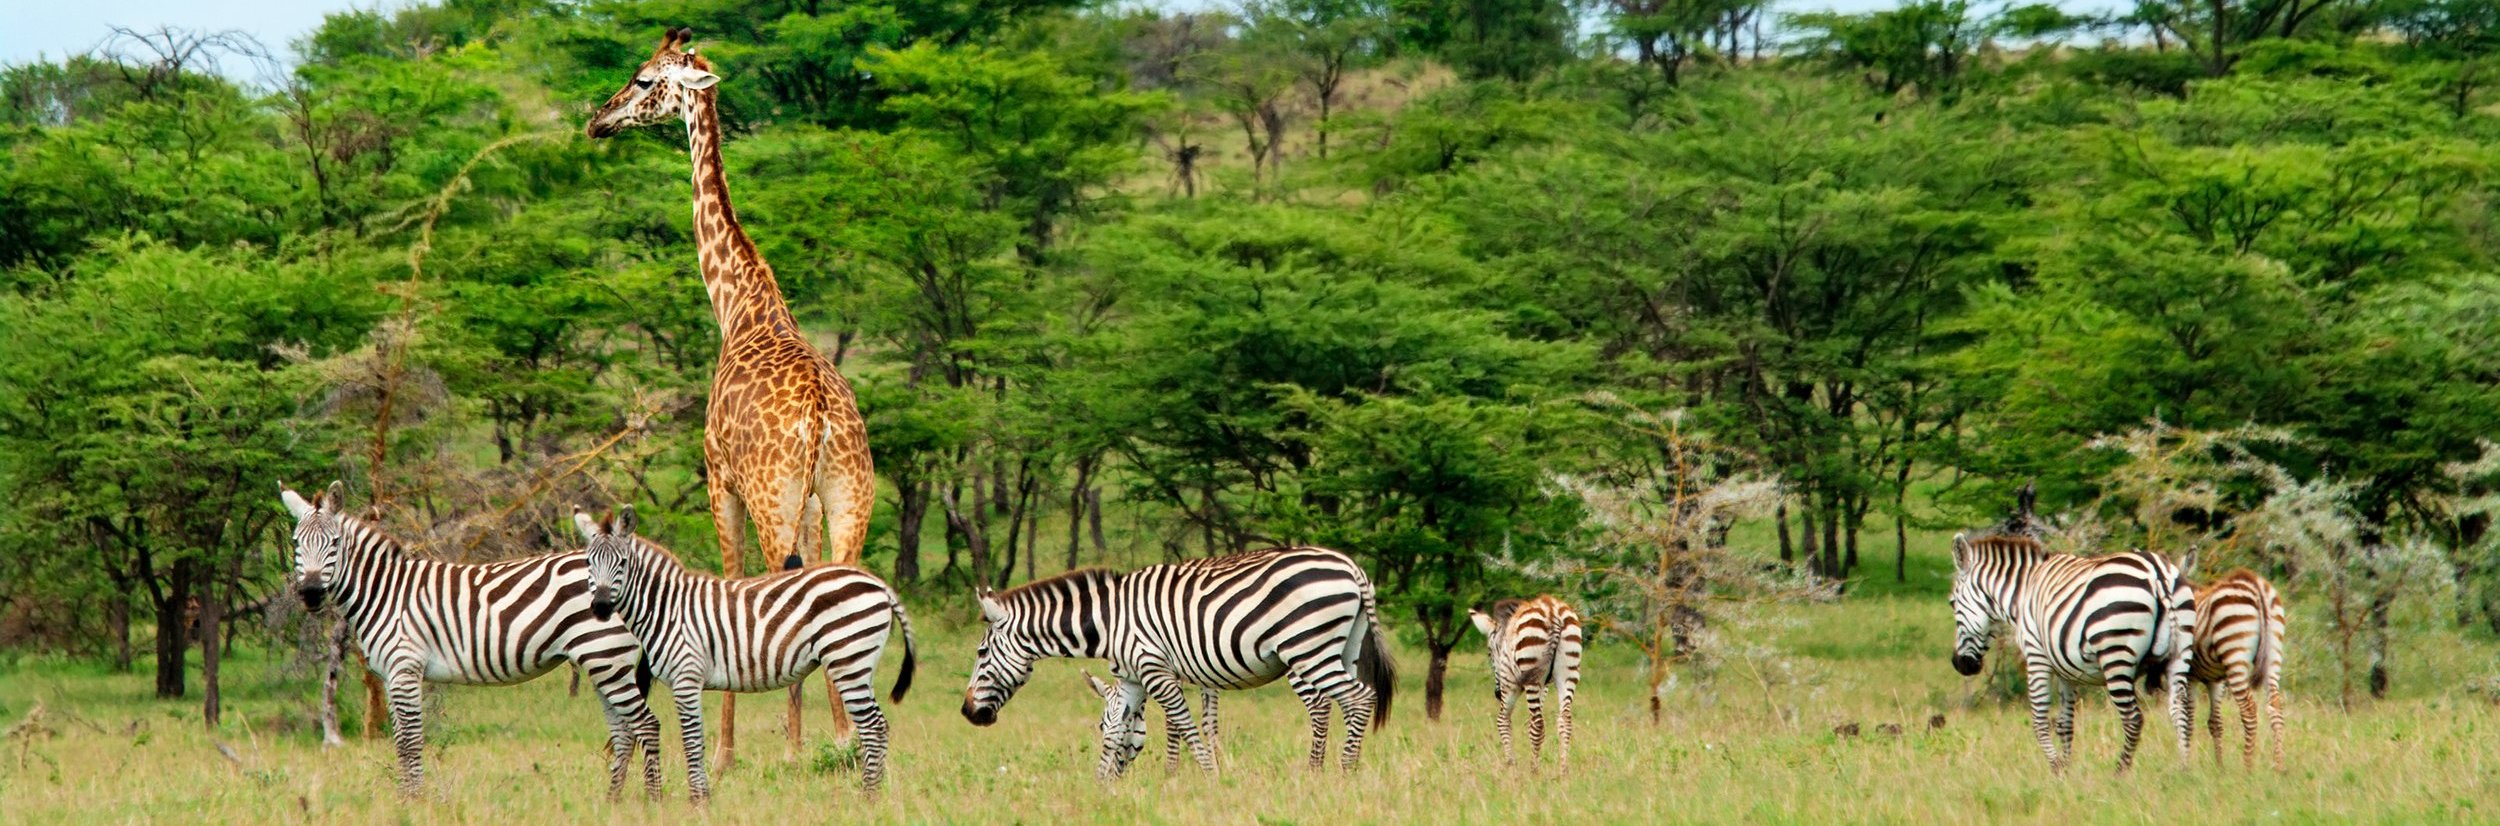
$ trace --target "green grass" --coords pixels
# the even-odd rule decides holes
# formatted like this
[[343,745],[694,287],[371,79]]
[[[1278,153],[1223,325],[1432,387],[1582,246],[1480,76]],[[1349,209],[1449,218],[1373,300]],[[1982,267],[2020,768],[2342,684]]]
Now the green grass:
[[[1662,724],[1648,722],[1638,659],[1625,645],[1599,643],[1586,670],[1573,763],[1567,774],[1546,763],[1503,767],[1492,734],[1482,652],[1463,650],[1453,664],[1444,721],[1423,717],[1423,656],[1405,651],[1396,719],[1369,744],[1364,769],[1352,776],[1302,770],[1307,728],[1292,695],[1280,685],[1227,697],[1223,772],[1165,771],[1157,741],[1129,779],[1106,785],[1093,780],[1095,703],[1076,672],[1099,663],[1048,662],[992,729],[974,729],[956,714],[977,620],[967,603],[930,603],[915,611],[924,665],[915,694],[891,710],[895,737],[889,789],[866,798],[834,745],[821,696],[810,696],[809,747],[788,754],[776,694],[744,702],[742,765],[717,779],[710,821],[1319,823],[1324,822],[1813,822],[2450,821],[2500,818],[2500,709],[2463,691],[2465,681],[2492,672],[2492,646],[2457,634],[2422,610],[2401,619],[2396,696],[2346,713],[2333,708],[2333,673],[2316,616],[2296,611],[2288,774],[2213,766],[2200,730],[2196,759],[2180,764],[2166,722],[2151,722],[2135,774],[2115,777],[2116,723],[2104,701],[2087,699],[2078,722],[2079,763],[2063,777],[2050,776],[2032,744],[2025,709],[1988,699],[1945,664],[1951,629],[1941,598],[1924,593],[1769,608],[1724,631],[1755,654],[1675,682]],[[413,802],[394,793],[389,744],[374,740],[326,751],[306,724],[313,688],[247,651],[230,664],[228,722],[214,734],[201,730],[196,703],[151,701],[146,674],[113,675],[92,664],[35,659],[0,666],[0,731],[19,723],[40,702],[56,735],[0,739],[0,820],[11,822],[639,822],[690,816],[671,731],[668,799],[605,802],[602,720],[594,698],[567,698],[563,672],[520,688],[444,688],[430,724],[429,793]],[[1841,723],[1860,723],[1862,736],[1836,736]],[[1941,712],[1949,723],[1931,733],[1923,721]],[[1901,737],[1877,732],[1885,722],[1904,726]],[[1938,562],[1913,555],[1913,575]]]

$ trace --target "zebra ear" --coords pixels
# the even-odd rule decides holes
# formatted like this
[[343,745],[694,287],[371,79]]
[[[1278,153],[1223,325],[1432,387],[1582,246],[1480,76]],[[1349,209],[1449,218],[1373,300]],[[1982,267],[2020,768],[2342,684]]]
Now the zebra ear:
[[317,504],[320,510],[336,513],[343,506],[344,498],[344,490],[343,481],[335,480],[324,490]]
[[2192,576],[2196,570],[2199,554],[2199,549],[2191,548],[2179,564],[2179,572],[2182,577]]
[[1489,639],[1494,636],[1496,629],[1490,616],[1479,610],[1470,610],[1469,619],[1474,626]]
[[282,481],[281,486],[281,501],[293,517],[299,521],[303,520],[316,510],[316,506],[294,490],[286,488]]
[[626,504],[619,507],[611,521],[609,532],[616,536],[629,537],[634,536],[636,521],[635,513],[632,505]]
[[1088,685],[1096,695],[1107,699],[1111,696],[1112,686],[1098,678],[1089,671],[1083,671],[1083,675]]
[[361,516],[362,520],[370,524],[379,526],[383,519],[383,510],[381,505],[377,502],[370,503]]
[[1003,606],[991,593],[985,591],[977,597],[986,622],[994,624],[1004,621],[1006,615]]
[[1953,560],[1957,569],[1965,566],[1970,550],[1970,545],[1966,534],[1957,533],[1953,539]]
[[576,504],[573,515],[575,524],[586,542],[595,539],[601,532],[597,521]]

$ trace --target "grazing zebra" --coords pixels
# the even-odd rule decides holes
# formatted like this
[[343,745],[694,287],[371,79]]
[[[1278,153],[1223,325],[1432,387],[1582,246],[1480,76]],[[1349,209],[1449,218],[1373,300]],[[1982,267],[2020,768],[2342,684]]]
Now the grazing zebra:
[[[2121,718],[2124,738],[2118,770],[2130,769],[2143,724],[2137,684],[2159,675],[2169,693],[2169,712],[2184,760],[2189,734],[2183,695],[2193,657],[2194,593],[2180,581],[2180,567],[2144,550],[2093,557],[2049,553],[2034,539],[1997,535],[1974,540],[1959,534],[1954,539],[1955,578],[1950,597],[1957,631],[1953,667],[1964,676],[1976,675],[1991,641],[1992,623],[2011,624],[2024,660],[2035,735],[2053,771],[2062,771],[2071,756],[2074,709],[2078,684],[2102,683]],[[2049,714],[2053,701],[2057,711],[2054,734]]]
[[618,612],[643,646],[651,672],[669,686],[677,705],[692,799],[702,803],[711,793],[706,766],[701,692],[707,689],[741,692],[764,691],[797,684],[820,667],[828,674],[859,737],[864,789],[877,790],[885,772],[889,727],[874,695],[874,673],[894,626],[901,629],[905,654],[889,700],[900,703],[909,689],[915,669],[915,646],[908,617],[895,590],[867,571],[840,565],[822,565],[732,581],[687,569],[669,550],[634,534],[634,511],[629,504],[604,523],[576,509],[575,520],[587,543],[592,610],[602,617]]
[[332,596],[370,670],[385,680],[403,789],[412,795],[422,790],[422,683],[511,684],[541,676],[569,659],[588,673],[603,701],[610,732],[610,796],[621,793],[628,762],[637,748],[643,749],[646,796],[660,793],[659,723],[645,703],[649,672],[639,671],[640,653],[630,629],[593,611],[587,560],[578,552],[475,565],[436,562],[411,557],[369,523],[342,513],[343,486],[335,482],[312,502],[281,484],[281,499],[297,522],[293,537],[297,588],[308,610],[316,610]]
[[[2222,724],[2220,716],[2225,688],[2236,703],[2242,728],[2244,765],[2253,767],[2257,745],[2257,690],[2261,684],[2267,695],[2268,716],[2273,739],[2274,769],[2283,770],[2284,696],[2281,689],[2286,613],[2279,595],[2267,580],[2248,569],[2238,569],[2196,590],[2195,657],[2189,680],[2209,691],[2208,727],[2215,741],[2215,760],[2221,762]],[[2188,719],[2193,720],[2194,694],[2187,695]]]
[[1506,762],[1512,761],[1512,712],[1524,694],[1529,713],[1529,736],[1533,753],[1540,755],[1545,734],[1543,699],[1550,687],[1557,697],[1558,764],[1567,767],[1572,728],[1572,702],[1576,693],[1583,648],[1583,630],[1579,615],[1561,599],[1548,595],[1526,600],[1507,599],[1495,602],[1488,609],[1470,611],[1470,621],[1488,638],[1497,707],[1495,721]]
[[992,725],[1002,707],[1029,677],[1039,657],[1107,658],[1119,683],[1107,700],[1099,777],[1119,776],[1142,745],[1142,725],[1120,724],[1150,696],[1164,709],[1168,730],[1186,741],[1201,769],[1214,770],[1213,749],[1189,719],[1184,685],[1230,690],[1257,687],[1284,676],[1304,705],[1313,725],[1312,767],[1324,765],[1331,703],[1342,708],[1348,726],[1340,763],[1347,770],[1358,764],[1363,737],[1375,718],[1386,722],[1394,690],[1394,667],[1379,627],[1373,587],[1359,566],[1341,552],[1294,546],[1143,568],[1129,573],[1081,570],[979,597],[987,625],[961,711],[976,726]]
[[[1107,702],[1100,730],[1105,741],[1124,743],[1115,763],[1125,768],[1142,749],[1146,735],[1143,701],[1131,703],[1126,693],[1119,693],[1118,682],[1105,682],[1088,671],[1084,675],[1090,690]],[[1211,752],[1220,755],[1218,709],[1220,692],[1214,688],[1200,687],[1203,709],[1197,719],[1199,734]],[[1166,769],[1177,767],[1183,738],[1166,727]]]

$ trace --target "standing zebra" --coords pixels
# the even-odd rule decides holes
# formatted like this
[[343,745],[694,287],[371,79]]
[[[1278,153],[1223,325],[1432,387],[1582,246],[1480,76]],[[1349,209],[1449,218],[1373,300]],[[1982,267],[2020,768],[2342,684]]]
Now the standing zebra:
[[[2024,659],[2034,732],[2053,771],[2062,771],[2071,756],[2076,685],[2098,682],[2105,687],[2121,718],[2124,742],[2117,769],[2130,769],[2143,724],[2137,684],[2160,674],[2169,693],[2169,712],[2184,760],[2189,737],[2184,691],[2193,660],[2194,593],[2180,581],[2180,567],[2144,550],[2093,557],[2049,553],[2034,539],[1994,535],[1974,540],[1958,533],[1954,539],[1955,576],[1950,598],[1958,634],[1952,664],[1963,676],[1977,675],[1990,642],[1993,622],[2011,624]],[[2054,734],[2049,714],[2053,701],[2057,711]]]
[[618,611],[644,648],[651,672],[671,688],[678,712],[692,799],[699,803],[709,798],[701,692],[708,689],[738,692],[766,691],[796,684],[821,667],[828,674],[859,737],[864,789],[877,790],[885,770],[889,728],[873,692],[875,669],[894,626],[901,629],[905,654],[889,700],[900,703],[909,689],[915,669],[915,648],[907,614],[895,590],[867,571],[846,566],[822,565],[732,581],[687,569],[669,550],[634,534],[634,511],[629,504],[604,523],[576,509],[575,520],[587,543],[591,607],[601,618]]
[[1550,685],[1557,697],[1558,764],[1567,767],[1572,728],[1572,702],[1576,692],[1583,649],[1583,627],[1579,616],[1566,602],[1547,594],[1527,600],[1508,599],[1495,602],[1486,610],[1471,610],[1469,617],[1476,628],[1487,636],[1497,705],[1495,721],[1506,762],[1512,761],[1512,715],[1514,707],[1524,694],[1529,712],[1529,736],[1533,753],[1540,755],[1546,728],[1541,705]]
[[1213,751],[1189,718],[1183,687],[1189,683],[1212,689],[1247,689],[1285,677],[1306,708],[1313,725],[1312,767],[1324,765],[1331,703],[1343,708],[1347,729],[1340,765],[1349,770],[1359,761],[1362,739],[1376,717],[1385,723],[1394,691],[1394,668],[1378,623],[1374,589],[1361,568],[1343,553],[1317,547],[1269,549],[1144,568],[1124,574],[1101,570],[1080,570],[979,598],[987,625],[961,711],[973,725],[990,726],[1042,657],[1107,658],[1119,683],[1106,701],[1099,776],[1109,779],[1122,773],[1142,742],[1142,724],[1123,724],[1150,695],[1165,711],[1167,730],[1187,741],[1200,768],[1214,770]]
[[[2281,688],[2286,614],[2280,597],[2268,581],[2248,569],[2238,569],[2196,590],[2195,659],[2189,679],[2209,692],[2208,727],[2215,741],[2215,760],[2221,761],[2223,691],[2227,688],[2238,709],[2243,736],[2243,763],[2253,767],[2257,745],[2257,689],[2261,683],[2267,695],[2268,716],[2273,739],[2274,769],[2283,770],[2284,695]],[[2194,695],[2187,695],[2188,719],[2193,720]]]
[[293,537],[297,588],[308,610],[318,610],[325,598],[334,596],[354,641],[372,671],[386,682],[403,790],[413,795],[423,789],[422,683],[511,684],[541,676],[568,659],[586,671],[601,694],[610,730],[610,796],[621,793],[627,765],[637,747],[644,751],[645,795],[657,796],[660,789],[658,722],[645,703],[649,675],[639,671],[640,653],[628,628],[593,611],[587,560],[578,552],[475,565],[445,563],[413,558],[369,523],[342,513],[343,486],[335,482],[312,502],[281,484],[281,499],[297,522]]

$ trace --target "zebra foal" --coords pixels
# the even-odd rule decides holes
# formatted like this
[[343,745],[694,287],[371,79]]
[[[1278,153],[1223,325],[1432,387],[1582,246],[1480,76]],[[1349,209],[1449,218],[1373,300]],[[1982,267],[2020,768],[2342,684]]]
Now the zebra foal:
[[318,610],[326,598],[337,601],[348,633],[374,673],[385,681],[403,790],[412,795],[423,790],[423,683],[512,684],[539,677],[569,659],[580,666],[600,693],[610,730],[610,797],[621,794],[628,763],[637,748],[644,752],[645,795],[656,797],[660,790],[658,722],[643,700],[649,685],[632,632],[593,610],[587,560],[577,551],[471,566],[412,558],[371,523],[343,514],[343,485],[335,482],[311,501],[280,483],[282,502],[297,521],[293,536],[297,590],[308,610]]
[[[2284,697],[2281,686],[2284,654],[2285,607],[2274,587],[2261,576],[2243,567],[2196,589],[2195,658],[2189,680],[2209,692],[2208,726],[2214,740],[2216,763],[2222,760],[2221,708],[2226,689],[2236,704],[2242,730],[2243,764],[2253,767],[2257,745],[2258,688],[2264,689],[2272,738],[2273,769],[2284,771]],[[2186,696],[2187,718],[2193,721],[2193,693]]]
[[1526,600],[1500,600],[1481,610],[1470,610],[1470,621],[1488,640],[1497,706],[1495,721],[1506,763],[1512,760],[1512,716],[1515,705],[1524,697],[1529,711],[1529,736],[1533,753],[1541,756],[1545,732],[1542,702],[1549,689],[1555,694],[1558,764],[1567,768],[1572,729],[1572,704],[1575,696],[1583,650],[1583,628],[1579,615],[1563,600],[1548,594]]
[[677,707],[692,799],[701,803],[709,798],[701,692],[707,689],[740,692],[764,691],[794,685],[821,667],[826,672],[859,736],[863,788],[874,792],[880,785],[886,768],[889,726],[875,698],[874,672],[895,627],[901,631],[905,653],[889,701],[900,702],[910,688],[916,665],[910,622],[898,596],[888,584],[864,570],[834,564],[807,567],[733,581],[688,569],[667,549],[634,534],[634,510],[628,504],[604,522],[576,509],[575,521],[586,542],[592,611],[602,618],[618,613],[640,642],[652,673],[669,686]]
[[1349,770],[1358,763],[1363,739],[1375,719],[1386,722],[1394,690],[1394,667],[1378,624],[1374,589],[1361,568],[1341,552],[1294,546],[1140,568],[1133,572],[1077,571],[979,597],[987,625],[961,709],[968,722],[990,726],[1042,657],[1107,658],[1118,683],[1107,688],[1098,776],[1108,779],[1123,773],[1143,743],[1142,704],[1149,696],[1164,709],[1168,732],[1186,742],[1201,769],[1214,770],[1213,750],[1189,717],[1184,686],[1221,690],[1254,688],[1284,677],[1304,704],[1314,729],[1310,765],[1324,766],[1332,705],[1343,709],[1347,729],[1340,764]]
[[2137,684],[2158,676],[2168,691],[2168,708],[2184,760],[2190,743],[2184,692],[2193,660],[2194,594],[2181,580],[2180,567],[2155,554],[2141,550],[2093,557],[2049,553],[2034,539],[2012,536],[1969,537],[1957,534],[1953,548],[1955,574],[1950,598],[1957,632],[1953,666],[1966,677],[1978,674],[1996,622],[2011,625],[2023,658],[2035,736],[2053,771],[2061,772],[2071,757],[2076,684],[2103,684],[2121,719],[2124,741],[2117,768],[2122,774],[2131,767],[2143,724]]

